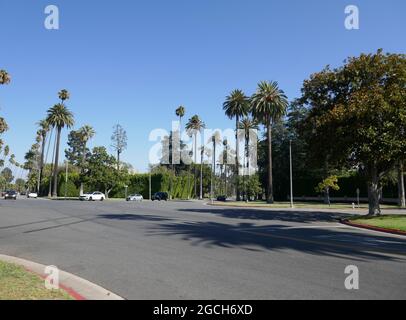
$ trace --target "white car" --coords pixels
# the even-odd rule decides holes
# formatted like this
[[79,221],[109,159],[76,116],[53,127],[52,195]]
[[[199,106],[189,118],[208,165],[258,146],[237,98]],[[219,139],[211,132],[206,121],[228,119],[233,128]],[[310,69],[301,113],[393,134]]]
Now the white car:
[[38,194],[34,192],[29,193],[27,194],[27,198],[31,198],[36,199],[38,198]]
[[84,201],[103,201],[107,198],[106,197],[103,193],[99,192],[95,192],[91,193],[88,193],[84,194],[78,198],[81,200]]
[[143,200],[143,196],[139,194],[134,194],[129,196],[128,196],[126,200],[129,201],[135,201],[139,202],[137,201],[142,202]]

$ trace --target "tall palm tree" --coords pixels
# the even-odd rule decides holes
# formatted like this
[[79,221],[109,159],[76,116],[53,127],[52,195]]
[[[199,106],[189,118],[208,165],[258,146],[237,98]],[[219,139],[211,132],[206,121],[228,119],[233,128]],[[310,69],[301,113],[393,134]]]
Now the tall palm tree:
[[[86,154],[87,144],[89,140],[93,138],[96,133],[94,129],[90,126],[86,125],[84,126],[78,130],[79,132],[81,141],[83,145],[82,155],[81,168],[82,174],[84,171],[84,169],[86,161]],[[80,189],[80,195],[84,194],[83,193],[83,182],[81,182]]]
[[11,78],[7,71],[3,70],[0,70],[0,85],[10,84],[9,83],[11,82]]
[[214,193],[213,182],[213,174],[215,179],[216,175],[216,148],[221,142],[221,140],[220,133],[217,131],[213,133],[213,134],[211,137],[209,142],[211,142],[213,146],[212,157],[213,155],[212,162],[212,169],[211,188],[211,197],[213,198]]
[[64,102],[70,98],[70,94],[66,89],[62,89],[64,90],[61,90],[58,94],[60,101],[61,99],[62,104],[64,104]]
[[[250,164],[249,159],[250,161],[250,147],[249,149],[250,136],[251,130],[256,130],[258,129],[258,125],[256,120],[250,117],[245,117],[239,124],[239,128],[242,132],[244,140],[244,144],[245,148],[244,156],[246,161],[244,161],[244,165],[247,169],[247,171],[248,171]],[[249,175],[249,171],[244,173]]]
[[250,136],[251,130],[254,130],[258,128],[257,123],[255,120],[250,117],[246,116],[241,122],[240,121],[239,128],[244,139],[244,148],[245,146],[244,155],[244,171],[243,176],[244,182],[243,184],[245,188],[244,192],[245,194],[245,200],[248,200],[245,180],[245,176],[250,176],[250,171],[249,173],[250,165]]
[[39,132],[38,132],[41,137],[41,149],[40,166],[39,179],[38,184],[40,187],[43,178],[44,162],[45,151],[46,145],[47,136],[50,129],[50,126],[46,119],[45,119],[38,122],[39,130]]
[[271,204],[274,202],[273,193],[272,157],[272,127],[273,123],[283,117],[286,113],[288,102],[287,96],[285,94],[278,86],[277,82],[262,81],[258,85],[257,91],[254,94],[251,99],[251,111],[255,119],[266,127],[268,148],[268,183],[267,202]]
[[[183,106],[179,106],[176,110],[176,114],[179,118],[179,122],[180,124],[179,129],[179,133],[180,145],[181,143],[181,139],[182,121],[183,117],[185,116],[186,110]],[[180,146],[180,155],[179,153],[180,158],[179,159],[181,160],[182,149]]]
[[[56,137],[56,141],[55,158],[53,172],[53,190],[52,195],[57,198],[57,178],[59,157],[59,153],[61,132],[63,128],[71,128],[74,124],[74,119],[73,115],[66,106],[62,102],[49,109],[48,112],[47,121],[49,125],[56,129],[57,134]],[[62,98],[60,92],[60,97],[63,102],[69,97],[69,93],[63,93]]]
[[[235,173],[237,178],[239,174],[239,154],[238,133],[238,129],[240,118],[247,115],[249,111],[249,99],[242,90],[235,90],[230,93],[230,95],[226,97],[226,101],[223,104],[223,109],[226,115],[231,119],[236,118],[236,130],[235,134],[236,142],[236,151],[235,166],[236,170]],[[236,191],[237,201],[241,200],[239,192],[238,183],[236,183]]]
[[[189,119],[188,123],[186,125],[186,130],[188,131],[189,135],[193,135],[194,137],[194,164],[198,163],[197,162],[197,135],[205,128],[205,124],[200,118],[198,115],[194,115],[193,117]],[[194,184],[195,198],[197,195],[196,174],[196,167],[194,167]]]
[[202,200],[203,200],[203,168],[204,160],[205,146],[202,146],[200,149],[201,156],[200,173],[200,195],[199,199]]

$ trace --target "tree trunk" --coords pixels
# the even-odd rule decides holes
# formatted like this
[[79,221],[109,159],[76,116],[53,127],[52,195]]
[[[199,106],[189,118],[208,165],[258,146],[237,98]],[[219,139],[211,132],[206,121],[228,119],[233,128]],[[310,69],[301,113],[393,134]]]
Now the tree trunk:
[[[86,158],[86,142],[83,147],[82,155],[82,159],[81,170],[82,176],[84,173],[84,171],[85,167],[84,169]],[[82,196],[84,192],[84,186],[83,182],[81,182],[80,187],[80,196]]]
[[405,190],[404,177],[403,164],[400,160],[398,168],[398,183],[399,201],[399,206],[403,208],[406,208]]
[[236,140],[236,159],[235,163],[236,169],[236,178],[235,176],[236,182],[236,195],[237,201],[241,201],[240,193],[239,188],[239,147],[238,133],[239,123],[239,117],[237,114],[236,119],[236,136],[235,134]]
[[194,145],[195,145],[194,163],[194,168],[193,172],[194,178],[194,198],[197,198],[197,184],[196,173],[197,155],[197,133],[195,133]]
[[368,193],[369,207],[369,211],[368,215],[373,216],[377,215],[378,217],[381,213],[380,202],[381,189],[379,185],[379,180],[377,170],[376,168],[371,168],[370,175],[370,180],[368,183]]
[[267,126],[268,146],[268,185],[267,202],[268,204],[272,204],[274,203],[273,192],[273,176],[272,171],[273,167],[272,162],[272,127],[270,121]]
[[46,143],[46,136],[42,136],[42,145],[41,154],[40,165],[39,182],[39,187],[38,194],[40,195],[41,192],[40,191],[41,183],[43,178],[44,162],[45,153]]
[[201,156],[201,160],[200,177],[200,200],[203,200],[203,155],[204,155],[202,150]]
[[120,169],[120,151],[117,151],[117,171],[121,170]]
[[52,195],[53,197],[57,197],[58,195],[58,189],[57,191],[58,183],[58,172],[59,154],[60,140],[61,132],[62,128],[58,128],[57,131],[57,135],[56,140],[57,138],[55,156],[54,171],[54,175],[53,180],[54,178],[53,185],[53,190]]

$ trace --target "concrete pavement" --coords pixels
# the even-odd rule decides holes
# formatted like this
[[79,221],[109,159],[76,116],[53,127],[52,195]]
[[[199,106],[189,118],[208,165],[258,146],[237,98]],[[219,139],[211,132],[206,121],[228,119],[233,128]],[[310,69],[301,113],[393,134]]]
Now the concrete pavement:
[[[343,217],[345,213],[253,209],[212,207],[196,202],[156,202],[152,203],[48,201],[26,199],[13,202],[0,200],[0,253],[7,254],[55,266],[100,285],[128,299],[406,299],[406,238],[355,229],[338,224],[335,219]],[[347,291],[344,286],[345,276],[344,271],[347,265],[357,265],[360,271],[360,291]]]

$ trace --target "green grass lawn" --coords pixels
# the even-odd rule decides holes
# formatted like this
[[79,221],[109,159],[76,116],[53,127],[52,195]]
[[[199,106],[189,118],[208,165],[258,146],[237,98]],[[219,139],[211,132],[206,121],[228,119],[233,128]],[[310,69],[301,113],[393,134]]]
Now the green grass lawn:
[[352,222],[364,225],[368,225],[370,226],[384,228],[388,229],[404,231],[406,232],[406,215],[382,215],[384,216],[376,217],[367,217],[357,218],[351,219]]
[[47,290],[45,287],[44,280],[40,277],[27,271],[22,267],[0,261],[0,300],[73,300],[66,292],[59,290]]
[[[281,209],[286,208],[290,208],[290,202],[276,202],[273,204],[268,204],[264,201],[256,201],[247,203],[243,202],[229,201],[231,202],[215,202],[214,205],[224,206],[247,207],[270,208]],[[322,209],[352,209],[352,204],[348,203],[334,203],[330,206],[323,203],[317,202],[295,202],[294,205],[295,208]],[[400,207],[393,205],[381,205],[381,209],[396,209]],[[359,209],[368,209],[368,204],[361,204]]]

